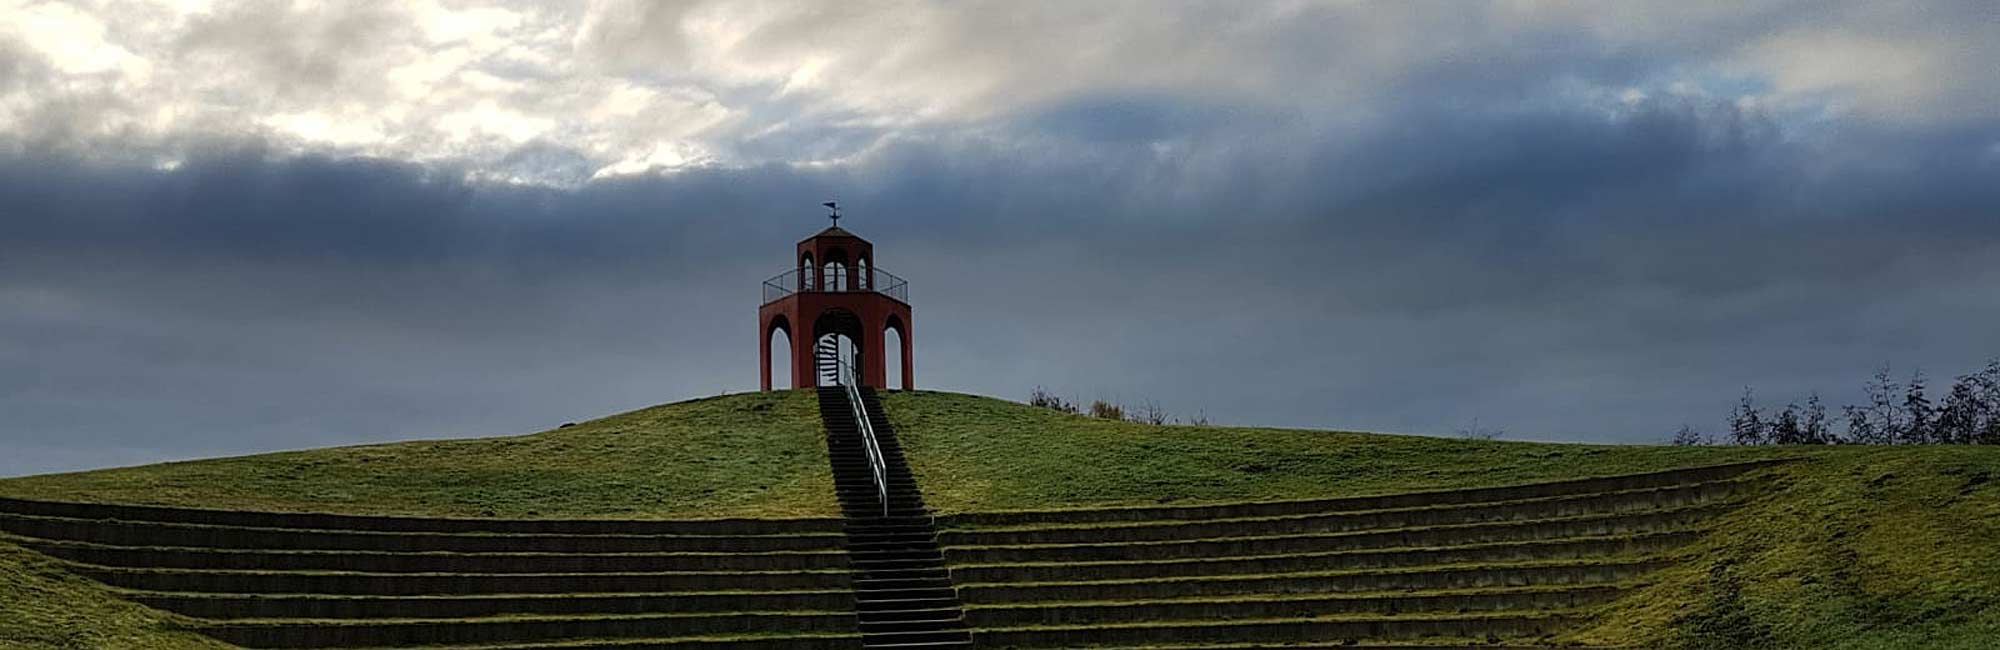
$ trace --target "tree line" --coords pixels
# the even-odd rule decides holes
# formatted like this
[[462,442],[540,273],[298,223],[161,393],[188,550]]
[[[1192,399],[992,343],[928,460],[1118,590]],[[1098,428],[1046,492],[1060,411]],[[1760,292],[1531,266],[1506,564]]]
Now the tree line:
[[2000,444],[2000,358],[1993,359],[1981,370],[1957,377],[1939,401],[1930,398],[1928,380],[1919,369],[1907,381],[1897,382],[1887,364],[1876,371],[1864,385],[1864,404],[1842,406],[1837,415],[1830,414],[1816,392],[1809,395],[1804,405],[1792,402],[1780,409],[1767,412],[1757,404],[1753,390],[1747,387],[1728,417],[1726,439],[1718,440],[1684,424],[1671,441],[1677,445],[1716,444],[1758,445],[1813,444]]

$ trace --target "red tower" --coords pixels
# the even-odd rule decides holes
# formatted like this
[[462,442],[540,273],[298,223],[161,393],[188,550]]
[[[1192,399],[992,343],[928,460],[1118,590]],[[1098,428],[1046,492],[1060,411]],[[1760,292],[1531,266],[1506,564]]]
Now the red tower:
[[871,243],[837,226],[837,209],[833,225],[798,243],[793,268],[765,282],[759,316],[761,390],[772,390],[771,343],[774,332],[784,331],[790,352],[793,387],[809,387],[830,383],[830,350],[851,350],[861,385],[887,388],[885,341],[887,331],[893,329],[899,334],[902,389],[913,388],[911,309],[907,302],[907,282],[876,267]]

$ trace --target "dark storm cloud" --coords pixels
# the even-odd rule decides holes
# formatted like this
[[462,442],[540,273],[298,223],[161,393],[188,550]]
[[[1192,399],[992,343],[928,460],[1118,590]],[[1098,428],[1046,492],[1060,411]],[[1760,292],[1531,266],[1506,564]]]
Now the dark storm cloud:
[[790,243],[819,226],[811,204],[835,195],[853,207],[851,228],[877,241],[883,266],[913,280],[920,384],[1017,398],[1037,384],[1085,398],[1148,400],[1219,421],[1445,433],[1475,418],[1527,438],[1652,441],[1682,422],[1710,425],[1742,385],[1755,384],[1781,400],[1817,387],[1838,402],[1873,365],[1889,360],[1950,374],[2000,350],[1989,324],[2000,318],[2000,227],[1993,152],[1973,134],[1870,134],[1813,142],[1785,138],[1764,116],[1717,102],[1658,100],[1615,113],[1552,109],[1479,116],[1412,111],[1392,129],[1359,136],[1232,123],[1198,104],[1120,98],[1086,101],[978,135],[943,133],[905,139],[856,164],[816,168],[774,165],[605,180],[570,189],[472,183],[447,168],[372,160],[277,155],[255,147],[215,148],[170,170],[15,156],[0,176],[0,351],[8,473],[406,437],[511,433],[662,401],[753,388],[755,283],[784,265]]
[[1019,398],[1038,384],[1073,397],[1144,401],[1222,422],[1447,433],[1476,419],[1524,438],[1657,442],[1683,422],[1712,428],[1744,385],[1782,403],[1819,388],[1837,405],[1885,360],[1946,376],[2000,353],[2000,146],[1985,3],[1942,4],[1915,11],[1868,3],[1444,5],[1193,7],[993,3],[819,5],[753,15],[732,4],[612,4],[575,8],[361,5],[279,10],[253,5],[182,17],[158,8],[87,16],[39,7],[47,33],[0,35],[0,475],[407,437],[514,433],[660,402],[754,387],[756,283],[782,269],[794,241],[820,227],[817,202],[840,199],[886,269],[910,278],[920,386]]

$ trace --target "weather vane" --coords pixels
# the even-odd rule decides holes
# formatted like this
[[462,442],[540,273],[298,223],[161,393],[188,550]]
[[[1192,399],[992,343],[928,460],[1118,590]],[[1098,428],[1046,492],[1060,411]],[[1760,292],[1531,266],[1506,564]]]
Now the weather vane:
[[839,209],[836,202],[832,201],[822,203],[822,205],[832,210],[831,214],[829,215],[832,220],[834,226],[837,227],[840,216]]

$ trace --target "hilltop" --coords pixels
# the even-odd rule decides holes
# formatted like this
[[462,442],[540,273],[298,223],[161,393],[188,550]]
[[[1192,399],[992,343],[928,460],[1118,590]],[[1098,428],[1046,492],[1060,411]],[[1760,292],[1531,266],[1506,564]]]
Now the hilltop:
[[[682,518],[838,516],[816,403],[810,390],[728,395],[661,405],[532,434],[325,448],[6,479],[0,479],[0,496],[58,500],[260,510],[469,517],[565,517]],[[884,405],[901,432],[928,502],[939,512],[1312,498],[1511,483],[1647,471],[1765,457],[1783,453],[1779,449],[1549,444],[1313,430],[1211,426],[1160,426],[1076,416],[997,399],[951,392],[886,392]]]
[[[1566,641],[1648,647],[1983,648],[2000,633],[2000,475],[2000,449],[1956,447],[1681,447],[1552,444],[1309,430],[1207,426],[1159,426],[1085,418],[990,398],[939,392],[892,392],[883,401],[926,500],[940,513],[1308,499],[1510,484],[1640,472],[1778,457],[1796,460],[1770,469],[1771,489],[1717,520],[1681,563],[1653,577],[1641,597],[1622,599],[1595,625],[1568,634]],[[258,510],[467,517],[656,519],[838,517],[816,402],[810,390],[720,396],[653,407],[547,431],[516,436],[340,447],[0,480],[0,497]],[[110,600],[106,590],[58,571],[52,561],[0,542],[0,638],[22,647],[213,647],[213,643],[175,631],[172,617]]]

